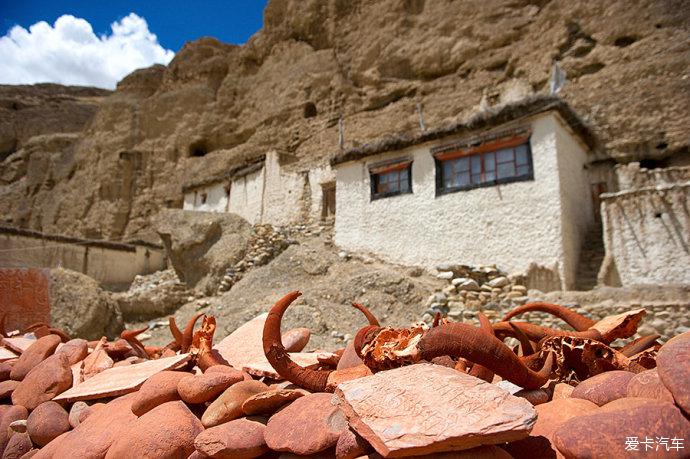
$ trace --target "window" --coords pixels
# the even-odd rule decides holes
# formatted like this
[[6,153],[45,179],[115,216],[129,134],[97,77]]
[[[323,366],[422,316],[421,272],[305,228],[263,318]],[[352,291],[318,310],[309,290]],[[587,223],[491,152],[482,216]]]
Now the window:
[[437,193],[444,193],[523,180],[529,180],[533,178],[532,161],[528,138],[523,136],[488,143],[466,150],[446,152],[435,155],[437,174]]
[[393,164],[388,164],[370,168],[371,190],[371,200],[412,192],[411,171],[412,161],[399,161]]

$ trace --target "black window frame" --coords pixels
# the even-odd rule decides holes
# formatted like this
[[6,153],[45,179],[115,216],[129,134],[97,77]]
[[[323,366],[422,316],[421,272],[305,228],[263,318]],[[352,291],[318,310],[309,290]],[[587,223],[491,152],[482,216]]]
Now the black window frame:
[[[457,192],[480,188],[490,187],[499,185],[524,181],[534,181],[534,170],[530,138],[529,136],[524,142],[507,148],[514,149],[521,146],[526,146],[528,172],[524,174],[476,183],[471,183],[467,185],[463,185],[446,188],[444,182],[443,164],[448,161],[454,161],[462,157],[470,158],[474,156],[482,157],[482,174],[485,170],[483,160],[483,156],[491,153],[495,153],[507,147],[500,147],[466,155],[451,159],[440,159],[434,154],[436,185],[436,196],[440,196]],[[497,174],[497,168],[493,172]],[[470,168],[470,176],[472,174]]]
[[[413,193],[412,184],[412,161],[408,160],[400,161],[390,165],[389,167],[394,168],[406,163],[406,166],[398,169],[377,171],[375,170],[385,166],[374,167],[372,165],[369,170],[370,180],[370,200],[372,201],[385,198]],[[379,193],[376,191],[380,182],[379,181],[380,176],[394,172],[402,173],[403,169],[407,171],[407,190],[398,190]]]

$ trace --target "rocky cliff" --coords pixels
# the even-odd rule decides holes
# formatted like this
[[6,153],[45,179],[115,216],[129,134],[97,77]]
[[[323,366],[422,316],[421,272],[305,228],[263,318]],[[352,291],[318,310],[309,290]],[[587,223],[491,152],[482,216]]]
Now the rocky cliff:
[[120,82],[116,91],[99,103],[95,113],[81,133],[24,139],[4,151],[9,155],[1,165],[0,210],[6,223],[40,230],[107,239],[136,238],[157,240],[149,222],[161,207],[181,207],[183,183],[219,172],[243,159],[276,147],[301,159],[293,167],[305,169],[338,150],[338,119],[343,116],[346,146],[361,144],[394,132],[419,129],[417,108],[421,106],[428,128],[468,116],[480,109],[548,90],[553,61],[559,61],[569,81],[559,94],[596,130],[605,153],[622,160],[687,156],[690,94],[690,46],[687,39],[690,26],[690,5],[682,0],[640,0],[636,2],[531,0],[385,0],[269,0],[263,28],[243,46],[226,45],[210,37],[186,44],[169,65],[135,71]]

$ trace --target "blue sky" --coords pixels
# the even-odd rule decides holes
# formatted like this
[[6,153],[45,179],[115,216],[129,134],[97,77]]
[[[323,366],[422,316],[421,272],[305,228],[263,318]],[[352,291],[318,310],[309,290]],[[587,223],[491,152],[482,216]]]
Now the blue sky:
[[92,26],[96,34],[110,33],[110,24],[133,12],[146,20],[152,33],[156,34],[161,45],[176,52],[180,49],[185,42],[204,36],[213,36],[224,42],[239,44],[246,42],[249,37],[261,28],[266,0],[143,0],[138,1],[128,0],[62,0],[58,1],[44,0],[0,0],[0,34],[5,35],[13,25],[27,27],[42,20],[53,24],[58,17],[67,14],[86,19]]
[[31,84],[45,82],[102,87],[114,89],[117,82],[133,70],[158,63],[167,65],[184,43],[205,36],[213,36],[226,43],[243,44],[261,27],[266,0],[149,0],[143,1],[65,0],[61,1],[39,0],[0,0],[0,84]]

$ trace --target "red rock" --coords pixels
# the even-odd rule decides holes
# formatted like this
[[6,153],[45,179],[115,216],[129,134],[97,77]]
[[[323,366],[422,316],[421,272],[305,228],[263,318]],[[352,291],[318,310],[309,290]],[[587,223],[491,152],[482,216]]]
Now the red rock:
[[258,393],[268,390],[268,386],[262,382],[253,380],[251,381],[242,381],[235,384],[227,389],[212,403],[209,406],[203,414],[201,421],[204,427],[208,428],[236,419],[244,415],[242,408],[242,404],[250,397]]
[[625,371],[615,370],[598,374],[580,383],[571,393],[571,397],[589,400],[601,406],[615,399],[626,397],[627,393],[627,386],[629,382],[636,374]]
[[254,361],[265,359],[262,342],[264,324],[268,313],[263,313],[238,328],[212,348],[218,350],[224,359],[232,366],[241,370],[247,364]]
[[81,422],[75,429],[70,431],[54,440],[41,450],[41,453],[49,447],[52,454],[40,457],[53,458],[90,459],[102,459],[114,441],[121,437],[127,428],[137,422],[137,417],[131,412],[131,404],[134,394],[128,394],[111,401],[102,407],[96,410],[86,419]]
[[66,354],[58,354],[50,357],[43,361],[30,372],[26,376],[12,394],[12,404],[25,406],[27,409],[32,410],[42,403],[51,400],[59,394],[70,388],[72,384],[72,373],[69,364],[69,360]]
[[556,399],[556,400],[536,406],[538,418],[528,438],[509,443],[505,449],[516,457],[556,457],[556,449],[553,443],[553,434],[560,425],[569,419],[594,412],[598,410],[598,406],[591,401],[577,398]]
[[310,337],[310,330],[307,328],[295,328],[281,334],[281,339],[282,343],[287,352],[301,352],[305,348],[309,341]]
[[52,334],[43,337],[34,342],[26,351],[22,353],[13,367],[10,374],[11,379],[16,380],[23,380],[29,372],[33,369],[40,363],[52,355],[57,347],[61,342],[60,337]]
[[[528,401],[511,395],[506,391],[492,384],[453,369],[427,363],[420,363],[377,373],[372,376],[342,383],[335,391],[342,401],[341,406],[348,418],[351,427],[366,440],[381,454],[386,457],[419,454],[428,454],[446,451],[467,449],[483,444],[497,444],[526,438],[537,418],[536,410]],[[295,405],[298,400],[276,416],[280,415]]]
[[534,406],[538,405],[543,404],[549,401],[549,395],[547,391],[541,388],[532,390],[523,389],[518,391],[513,394],[514,396],[523,398],[530,402]]
[[362,364],[357,366],[334,371],[329,375],[327,383],[326,390],[332,392],[337,386],[343,382],[357,379],[372,375],[371,370],[366,365]]
[[284,389],[270,390],[256,394],[245,400],[242,406],[242,410],[246,415],[267,414],[273,414],[281,407],[305,395],[303,391]]
[[7,399],[5,398],[10,398],[12,393],[20,383],[19,381],[11,380],[7,380],[0,383],[0,400]]
[[78,419],[78,424],[83,423],[87,418],[95,413],[99,409],[107,405],[104,403],[97,403],[90,406],[80,411],[77,417]]
[[665,387],[671,392],[676,403],[686,414],[690,415],[690,332],[686,332],[671,339],[659,350],[656,361],[658,374]]
[[16,359],[14,360],[6,361],[0,363],[0,382],[10,379],[10,376],[13,365],[16,363]]
[[33,442],[38,446],[43,447],[63,433],[70,429],[69,416],[63,407],[57,403],[52,401],[41,403],[29,416],[27,422],[27,431]]
[[337,441],[335,449],[335,455],[336,459],[353,459],[373,451],[373,449],[369,443],[351,429],[347,429],[342,432]]
[[651,403],[653,404],[660,400],[656,399],[635,397],[624,397],[626,398],[617,399],[606,404],[600,407],[599,412],[613,411],[620,410],[626,410],[631,408],[640,406],[645,405]]
[[[690,430],[690,423],[678,408],[669,402],[655,401],[630,408],[611,411],[598,410],[590,414],[576,417],[561,424],[554,434],[554,443],[560,452],[567,458],[621,458],[630,456],[630,452],[626,450],[626,439],[632,437],[642,440],[649,438],[687,438],[687,434]],[[663,456],[654,455],[655,457],[674,458],[687,457],[687,450],[672,451],[663,451]],[[639,456],[643,458],[644,446]]]
[[334,401],[333,395],[325,393],[316,393],[299,398],[271,417],[267,425],[264,435],[266,442],[270,449],[277,451],[285,451],[300,455],[314,454],[335,446],[339,437],[347,427],[347,422],[343,413]]
[[194,440],[204,429],[200,422],[182,401],[171,401],[155,407],[131,424],[110,447],[106,455],[106,459],[124,458],[129,457],[158,459],[171,458],[187,458],[194,450]]
[[161,371],[146,380],[135,396],[132,402],[132,410],[135,415],[140,416],[159,405],[168,402],[180,399],[177,389],[178,384],[181,380],[189,375],[190,373],[174,371]]
[[0,412],[0,455],[2,454],[9,440],[9,435],[8,428],[11,423],[18,420],[27,419],[28,415],[28,411],[24,406],[9,406]]
[[569,398],[574,390],[574,386],[564,383],[556,383],[553,388],[552,400],[560,399],[565,398]]
[[26,453],[33,448],[33,446],[28,434],[24,433],[16,433],[10,437],[3,454],[2,459],[19,459]]
[[26,453],[25,457],[33,457],[37,459],[57,459],[58,456],[54,455],[55,451],[60,444],[62,439],[70,432],[66,432],[43,448],[37,449],[33,449]]
[[69,359],[70,365],[72,365],[83,360],[87,357],[88,353],[88,344],[86,340],[82,339],[72,339],[57,349],[55,353],[63,353],[67,354]]
[[257,457],[269,451],[264,438],[265,425],[252,419],[241,418],[208,429],[198,435],[194,441],[194,445],[197,451],[217,459],[248,459]]
[[82,401],[76,401],[72,406],[70,410],[68,415],[68,419],[69,423],[72,428],[76,428],[80,423],[80,416],[83,411],[89,409],[89,405]]
[[[27,430],[27,422],[26,418],[21,420],[16,420],[9,424],[8,428],[12,431],[18,433],[25,433]],[[8,433],[9,435],[9,430]]]
[[20,459],[29,459],[37,455],[40,450],[35,448],[32,448],[22,456],[21,457]]
[[113,367],[115,362],[112,359],[103,348],[97,348],[83,360],[83,363],[81,375],[81,380],[85,381],[102,372]]
[[658,399],[674,403],[674,399],[671,393],[661,381],[657,371],[657,369],[651,369],[635,375],[629,382],[627,386],[627,397],[634,397]]
[[244,376],[243,372],[228,367],[228,370],[208,372],[198,375],[189,375],[181,379],[178,384],[177,389],[181,399],[188,403],[195,404],[203,403],[214,399],[229,387],[238,382],[244,380]]

